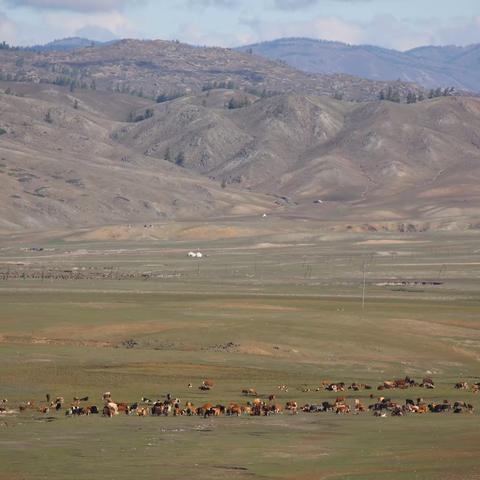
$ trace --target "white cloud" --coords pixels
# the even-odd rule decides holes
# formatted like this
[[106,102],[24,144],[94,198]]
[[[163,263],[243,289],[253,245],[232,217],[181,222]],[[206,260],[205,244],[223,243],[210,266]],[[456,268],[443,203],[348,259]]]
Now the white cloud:
[[95,26],[85,26],[80,29],[76,30],[74,35],[83,38],[104,42],[114,40],[118,38],[114,33],[109,30],[105,28],[93,25]]
[[233,47],[253,43],[256,41],[256,36],[252,33],[239,30],[234,32],[229,33],[211,32],[203,30],[201,27],[193,23],[188,23],[180,26],[175,37],[185,42],[195,45],[199,45],[227,47]]
[[63,10],[83,12],[100,11],[110,11],[122,9],[129,4],[137,4],[142,2],[138,0],[7,0],[8,4],[13,7],[29,7],[43,10],[47,9],[58,10]]
[[57,38],[74,35],[85,29],[94,29],[111,32],[115,37],[130,37],[137,36],[138,32],[133,23],[127,16],[115,11],[111,12],[85,13],[79,13],[72,15],[66,12],[56,11],[46,13],[42,13],[42,17],[44,24],[50,31],[54,31]]
[[[322,0],[274,0],[273,3],[275,8],[282,10],[299,10],[320,4]],[[352,3],[369,2],[372,0],[330,0],[331,3]]]
[[283,10],[297,10],[311,6],[318,3],[317,0],[274,0],[274,4],[276,8]]
[[195,7],[200,7],[204,8],[208,7],[227,8],[231,8],[241,6],[241,0],[187,0],[188,6]]
[[4,41],[10,44],[15,44],[18,37],[18,28],[17,24],[8,18],[6,14],[0,11],[0,41]]
[[438,44],[457,44],[460,42],[463,44],[471,44],[480,42],[480,14],[470,19],[454,18],[449,24],[441,26],[436,32],[434,36],[434,41]]

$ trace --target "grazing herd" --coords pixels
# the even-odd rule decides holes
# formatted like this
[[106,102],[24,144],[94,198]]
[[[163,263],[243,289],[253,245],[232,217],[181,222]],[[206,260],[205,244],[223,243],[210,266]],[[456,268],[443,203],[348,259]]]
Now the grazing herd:
[[[335,400],[325,401],[318,404],[305,404],[300,406],[296,401],[290,400],[283,404],[277,402],[275,394],[270,394],[262,401],[254,388],[244,388],[241,393],[250,399],[243,403],[215,404],[209,402],[196,406],[191,401],[184,402],[168,393],[163,400],[152,400],[146,397],[134,403],[118,402],[113,399],[110,392],[105,392],[102,396],[101,406],[89,404],[89,397],[74,397],[72,402],[66,407],[63,396],[52,399],[50,395],[46,394],[46,402],[36,405],[34,401],[27,401],[20,404],[17,409],[9,409],[7,398],[0,402],[0,415],[13,414],[30,410],[49,415],[52,410],[58,412],[62,410],[66,416],[80,416],[98,414],[110,418],[120,414],[142,416],[201,416],[205,418],[224,416],[265,416],[276,415],[286,412],[295,415],[301,412],[309,413],[330,412],[342,414],[370,412],[376,417],[399,416],[410,414],[443,413],[449,412],[458,413],[473,413],[474,407],[469,402],[444,400],[439,403],[425,401],[424,398],[406,399],[402,404],[384,396],[368,395],[371,404],[367,405],[360,399],[356,398],[349,404],[345,396],[337,396]],[[430,378],[425,378],[420,384],[407,377],[403,379],[385,381],[377,387],[377,391],[418,387],[431,390],[435,388],[435,382]],[[355,382],[347,386],[344,382],[334,383],[325,381],[312,390],[318,391],[322,390],[338,393],[349,391],[358,392],[364,390],[372,390],[372,386]],[[475,394],[480,393],[480,382],[469,385],[467,382],[459,382],[454,385],[454,389],[470,391]],[[209,391],[215,386],[211,380],[204,380],[198,388],[203,391]],[[288,392],[288,385],[278,385],[278,391],[284,393]],[[298,389],[304,392],[312,391],[310,387],[305,386]]]

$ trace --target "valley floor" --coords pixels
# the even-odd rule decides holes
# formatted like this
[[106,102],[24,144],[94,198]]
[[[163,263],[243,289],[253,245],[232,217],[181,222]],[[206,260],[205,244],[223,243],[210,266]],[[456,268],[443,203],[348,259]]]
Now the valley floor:
[[[109,230],[41,235],[7,236],[0,238],[0,394],[15,411],[19,403],[32,400],[41,405],[47,393],[66,398],[89,396],[91,402],[101,405],[101,394],[109,390],[117,401],[136,402],[143,396],[156,399],[170,393],[184,402],[247,403],[241,389],[254,388],[263,399],[274,393],[281,404],[294,399],[299,405],[335,400],[337,393],[314,389],[324,381],[369,383],[375,387],[385,380],[410,376],[420,381],[425,376],[435,379],[436,389],[391,390],[387,395],[396,401],[422,397],[428,402],[467,401],[475,407],[474,414],[433,414],[378,418],[369,413],[342,415],[327,413],[234,418],[101,416],[66,418],[63,412],[44,415],[35,410],[0,417],[0,479],[131,479],[223,478],[344,479],[480,479],[480,461],[478,457],[480,395],[453,389],[456,381],[480,382],[480,255],[478,234],[442,232],[402,234],[328,234],[310,224],[300,228],[298,223],[261,233],[253,226],[240,221],[221,226],[186,224],[180,230],[158,225],[136,237],[112,239]],[[350,404],[357,398],[369,405],[384,391],[343,392]],[[214,389],[204,393],[197,388],[205,377],[214,380]],[[202,251],[203,259],[188,258],[188,251]],[[365,309],[361,305],[365,271]],[[277,390],[282,383],[289,386],[288,392]]]

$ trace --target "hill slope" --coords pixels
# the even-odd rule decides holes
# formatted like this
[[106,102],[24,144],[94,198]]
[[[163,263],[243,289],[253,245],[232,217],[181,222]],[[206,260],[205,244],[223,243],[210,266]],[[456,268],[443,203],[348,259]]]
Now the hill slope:
[[[172,162],[180,156],[186,168],[226,184],[233,184],[256,191],[289,198],[289,207],[310,210],[314,200],[322,199],[331,209],[328,216],[335,220],[350,213],[337,211],[348,205],[352,213],[357,209],[373,217],[408,218],[427,218],[469,211],[474,216],[479,213],[476,205],[480,205],[480,134],[480,100],[464,97],[441,98],[412,105],[400,105],[389,102],[354,104],[322,97],[286,95],[260,100],[244,108],[229,110],[223,107],[230,93],[226,91],[215,91],[203,99],[196,97],[183,98],[156,107],[154,117],[144,122],[123,127],[113,135],[117,141],[159,159],[169,158]],[[324,207],[322,214],[330,211]]]
[[[262,196],[231,189],[222,189],[219,183],[195,175],[168,162],[155,160],[125,146],[116,145],[110,138],[111,133],[125,123],[125,118],[132,109],[144,107],[148,102],[131,96],[96,92],[77,92],[74,96],[65,88],[45,86],[12,85],[20,96],[0,94],[0,125],[4,132],[0,137],[0,230],[21,228],[40,229],[62,226],[80,226],[130,222],[156,221],[172,217],[181,218],[213,215],[257,212],[273,206],[273,201]],[[79,108],[74,108],[76,98]]]
[[420,93],[421,88],[405,82],[387,83],[343,75],[327,75],[307,74],[281,63],[227,49],[196,47],[175,42],[160,41],[123,40],[112,44],[85,48],[71,52],[35,52],[0,50],[0,72],[3,79],[36,83],[45,82],[106,91],[123,91],[154,98],[161,96],[169,98],[194,93],[220,85],[262,94],[281,93],[293,93],[323,95],[340,95],[349,100],[372,100],[378,98],[380,91],[385,90],[390,86],[398,90],[401,98],[405,98],[409,92]]
[[[97,91],[71,91],[65,87],[11,83],[3,83],[0,90],[9,90],[11,94],[0,93],[0,176],[2,183],[0,194],[0,226],[4,229],[97,225],[128,222],[147,222],[171,218],[202,218],[221,215],[256,215],[267,210],[278,214],[319,218],[333,222],[353,224],[379,222],[395,227],[409,221],[422,222],[423,228],[454,226],[464,228],[480,222],[480,98],[446,97],[409,105],[386,102],[355,103],[308,95],[287,94],[261,98],[226,89],[210,90],[159,104],[130,95]],[[232,99],[248,103],[242,108],[227,109]],[[137,122],[126,123],[127,117],[138,118]]]

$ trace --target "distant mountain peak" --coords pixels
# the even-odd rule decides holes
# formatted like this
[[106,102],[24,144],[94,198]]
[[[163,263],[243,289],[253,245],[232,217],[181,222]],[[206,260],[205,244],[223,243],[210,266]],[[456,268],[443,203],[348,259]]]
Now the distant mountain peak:
[[102,42],[94,40],[87,38],[76,36],[59,39],[56,39],[52,41],[45,44],[40,45],[36,45],[26,48],[26,50],[31,50],[44,52],[57,51],[62,51],[66,52],[71,51],[82,48],[92,47],[106,44],[107,43],[113,43],[111,42]]

